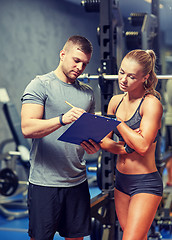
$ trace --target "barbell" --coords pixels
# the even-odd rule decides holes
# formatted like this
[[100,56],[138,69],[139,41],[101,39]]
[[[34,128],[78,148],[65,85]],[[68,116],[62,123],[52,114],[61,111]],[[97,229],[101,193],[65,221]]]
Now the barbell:
[[[113,80],[118,80],[118,75],[109,75],[102,73],[104,74],[98,75],[90,75],[89,73],[85,73],[81,75],[78,77],[79,80],[84,79],[96,80],[100,78],[98,77],[101,77],[106,80],[110,80],[115,81]],[[165,80],[172,79],[172,75],[157,75],[157,78],[161,80]]]

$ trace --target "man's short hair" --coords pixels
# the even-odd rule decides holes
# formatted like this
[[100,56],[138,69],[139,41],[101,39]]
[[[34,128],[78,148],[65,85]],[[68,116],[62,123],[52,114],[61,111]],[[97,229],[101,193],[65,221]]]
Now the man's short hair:
[[86,38],[82,36],[76,35],[70,37],[69,38],[66,43],[64,47],[65,47],[69,44],[68,43],[72,42],[74,45],[78,45],[81,51],[82,51],[86,54],[92,54],[93,48],[93,47],[90,41]]

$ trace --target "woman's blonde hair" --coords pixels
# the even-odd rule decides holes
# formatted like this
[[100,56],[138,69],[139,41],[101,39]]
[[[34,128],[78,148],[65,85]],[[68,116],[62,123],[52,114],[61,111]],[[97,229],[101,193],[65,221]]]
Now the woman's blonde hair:
[[148,79],[144,82],[144,87],[146,91],[146,94],[152,94],[159,98],[161,97],[159,91],[158,93],[155,89],[157,85],[158,81],[158,79],[155,72],[155,68],[156,56],[154,51],[152,50],[145,50],[138,49],[130,51],[125,57],[128,58],[130,58],[134,60],[143,67],[143,76],[149,75]]

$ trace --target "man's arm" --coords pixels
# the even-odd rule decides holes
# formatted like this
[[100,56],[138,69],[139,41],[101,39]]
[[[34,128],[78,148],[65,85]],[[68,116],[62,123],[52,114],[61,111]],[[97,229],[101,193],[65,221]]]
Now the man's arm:
[[[29,138],[41,138],[53,132],[62,126],[60,122],[60,118],[59,116],[49,119],[42,119],[44,111],[44,106],[43,106],[39,104],[31,104],[27,103],[22,105],[21,116],[21,127],[24,137]],[[69,124],[76,120],[85,112],[83,109],[74,107],[66,113],[63,116],[62,120],[64,124]]]

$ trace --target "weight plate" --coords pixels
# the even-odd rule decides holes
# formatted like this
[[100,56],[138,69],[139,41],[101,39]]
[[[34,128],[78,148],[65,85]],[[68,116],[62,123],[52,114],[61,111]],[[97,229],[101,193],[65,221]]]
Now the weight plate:
[[5,168],[0,171],[0,194],[4,195],[5,196],[11,196],[16,190],[18,186],[18,178],[14,172],[10,169],[9,168]]

